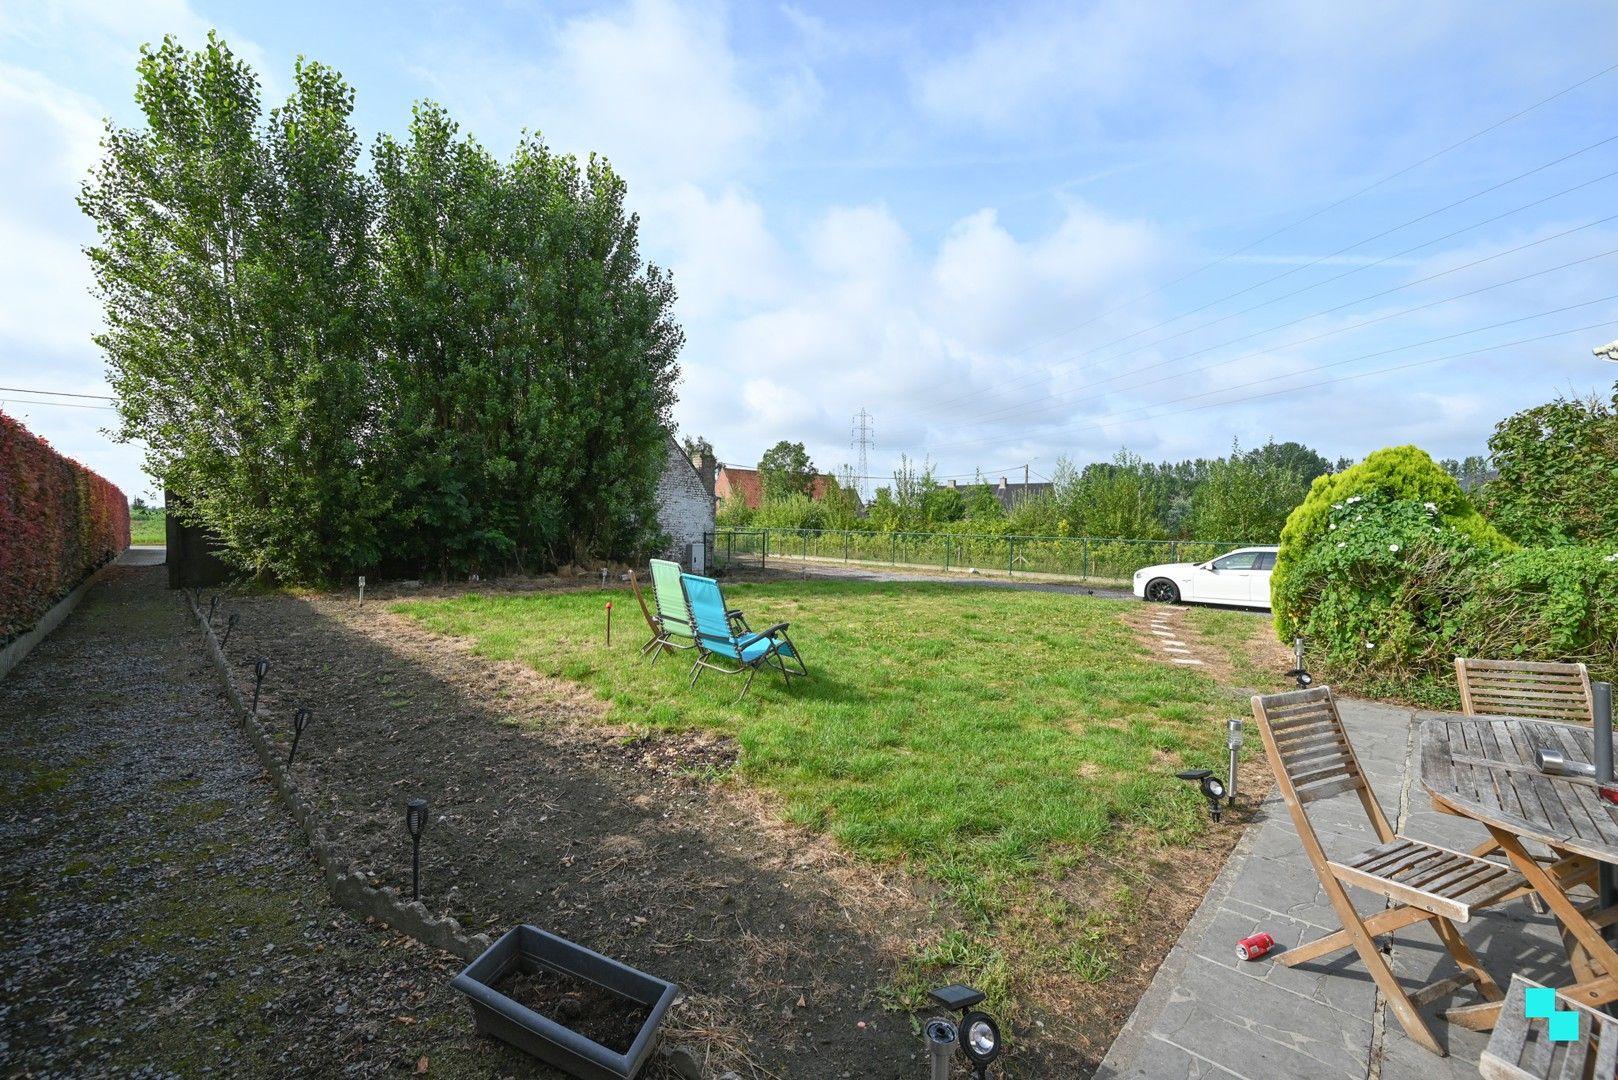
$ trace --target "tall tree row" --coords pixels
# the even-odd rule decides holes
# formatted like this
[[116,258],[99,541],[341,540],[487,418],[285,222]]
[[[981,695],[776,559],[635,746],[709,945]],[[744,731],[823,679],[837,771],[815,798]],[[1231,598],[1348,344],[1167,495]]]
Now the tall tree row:
[[102,344],[120,401],[122,436],[147,442],[149,469],[185,500],[186,513],[218,535],[244,568],[290,580],[329,578],[371,568],[437,573],[546,565],[593,556],[630,554],[655,534],[655,496],[683,336],[672,319],[673,283],[639,257],[636,218],[624,210],[625,184],[603,160],[559,157],[530,135],[504,163],[467,137],[436,104],[418,105],[406,138],[377,138],[366,170],[351,119],[355,93],[333,69],[300,61],[288,102],[263,116],[257,77],[212,36],[204,49],[190,53],[171,39],[142,53],[136,95],[146,125],[106,130],[103,159],[80,196],[101,237],[90,254],[108,318]]

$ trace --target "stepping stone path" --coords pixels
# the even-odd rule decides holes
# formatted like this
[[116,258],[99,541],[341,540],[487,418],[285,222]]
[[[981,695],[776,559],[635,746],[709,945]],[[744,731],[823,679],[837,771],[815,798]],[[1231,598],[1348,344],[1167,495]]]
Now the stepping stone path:
[[1178,636],[1178,631],[1174,626],[1175,622],[1183,620],[1185,608],[1165,605],[1158,608],[1151,618],[1149,629],[1151,633],[1159,638],[1159,644],[1173,663],[1188,666],[1202,666],[1203,661],[1189,655],[1190,650]]

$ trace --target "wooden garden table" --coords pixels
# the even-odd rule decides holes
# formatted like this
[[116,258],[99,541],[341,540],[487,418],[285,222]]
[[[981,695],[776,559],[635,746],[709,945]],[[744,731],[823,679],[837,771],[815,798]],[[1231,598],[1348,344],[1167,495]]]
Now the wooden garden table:
[[[1618,1000],[1618,952],[1602,937],[1601,928],[1615,921],[1614,912],[1597,912],[1592,902],[1577,903],[1568,896],[1568,888],[1592,881],[1596,863],[1618,864],[1618,807],[1601,799],[1592,779],[1546,775],[1534,764],[1536,748],[1557,749],[1571,762],[1593,761],[1593,735],[1591,727],[1541,720],[1428,713],[1419,730],[1420,780],[1437,809],[1479,821],[1560,922],[1575,981],[1558,991],[1581,1004],[1597,1006]],[[1452,1009],[1446,1015],[1451,1021],[1476,1030],[1491,1029],[1500,1011],[1499,1002]],[[1523,846],[1526,840],[1550,847],[1554,861],[1542,863]]]

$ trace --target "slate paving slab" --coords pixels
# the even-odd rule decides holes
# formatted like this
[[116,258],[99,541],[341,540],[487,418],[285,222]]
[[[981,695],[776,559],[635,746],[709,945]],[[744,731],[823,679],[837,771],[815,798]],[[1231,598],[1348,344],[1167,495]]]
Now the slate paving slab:
[[[1422,1009],[1450,1056],[1439,1058],[1409,1040],[1352,951],[1290,969],[1268,958],[1249,963],[1235,959],[1235,941],[1262,928],[1284,949],[1340,927],[1278,795],[1271,794],[1101,1065],[1096,1080],[1174,1080],[1350,1077],[1386,1080],[1455,1080],[1478,1077],[1477,1060],[1488,1036],[1453,1027],[1440,1016],[1445,1008],[1478,1000],[1469,989]],[[1416,775],[1411,710],[1340,699],[1345,725],[1390,822],[1399,831],[1467,851],[1486,837],[1481,826],[1433,811]],[[1523,900],[1476,915],[1461,931],[1484,964],[1503,986],[1515,970],[1541,980],[1565,977],[1565,963],[1553,918],[1535,915]],[[1413,988],[1455,972],[1433,931],[1423,924],[1387,937],[1389,961],[1400,981]],[[1370,844],[1372,835],[1357,796],[1346,795],[1312,804],[1310,816],[1328,853],[1349,854]],[[1372,894],[1350,890],[1364,914],[1383,906]]]

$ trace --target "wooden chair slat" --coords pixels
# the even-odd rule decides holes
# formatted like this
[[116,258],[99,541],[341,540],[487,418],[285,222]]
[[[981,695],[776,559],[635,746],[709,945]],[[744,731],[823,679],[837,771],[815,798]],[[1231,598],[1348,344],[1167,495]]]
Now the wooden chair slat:
[[1306,804],[1343,793],[1368,787],[1362,776],[1357,775],[1315,786],[1297,795],[1299,801]]
[[1575,1041],[1551,1042],[1545,1021],[1526,1018],[1524,1006],[1526,990],[1539,985],[1520,976],[1513,977],[1488,1044],[1479,1058],[1479,1072],[1487,1080],[1588,1080],[1613,1077],[1618,1066],[1618,1020],[1578,1004],[1558,993],[1556,1009],[1577,1011],[1580,1021],[1580,1037]]
[[1532,716],[1593,722],[1593,707],[1588,669],[1583,663],[1562,664],[1539,662],[1499,661],[1456,657],[1454,664],[1464,712],[1470,715],[1503,715]]

